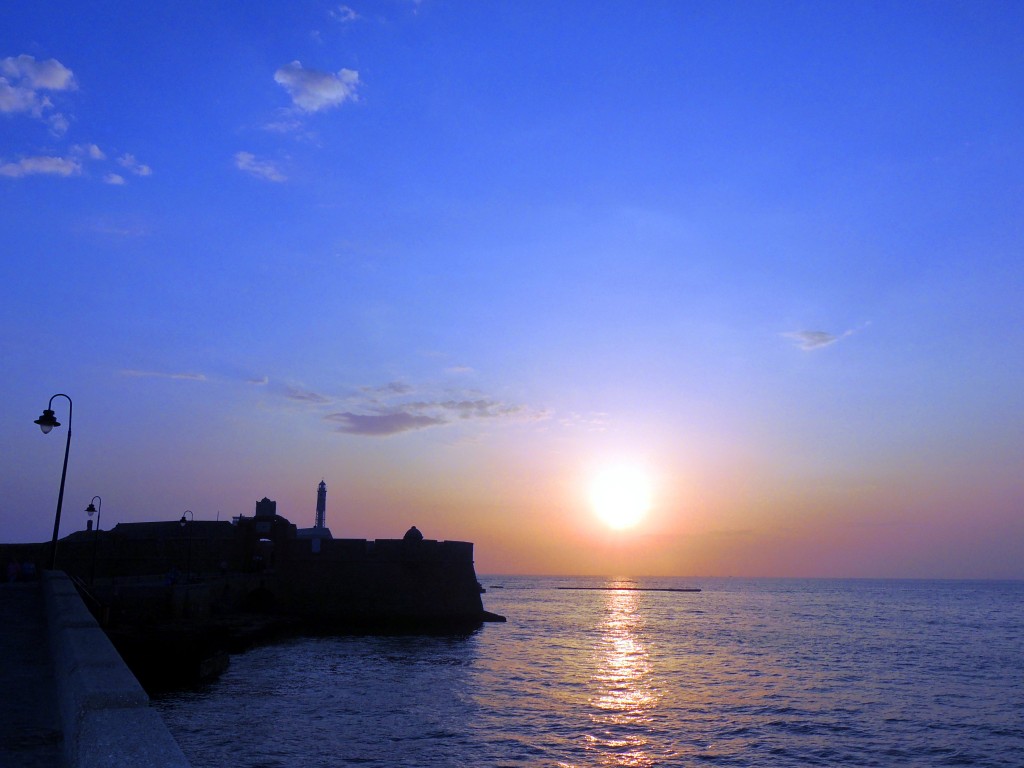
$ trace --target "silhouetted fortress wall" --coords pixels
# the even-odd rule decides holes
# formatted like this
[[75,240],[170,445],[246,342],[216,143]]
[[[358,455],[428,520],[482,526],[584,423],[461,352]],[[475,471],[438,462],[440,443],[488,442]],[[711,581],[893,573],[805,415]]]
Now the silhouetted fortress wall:
[[419,541],[389,540],[320,540],[296,539],[287,542],[286,552],[277,562],[275,588],[281,591],[277,598],[289,610],[312,618],[356,621],[401,620],[412,622],[479,620],[484,613],[473,563],[473,544],[468,542],[423,540]]
[[[114,624],[203,618],[242,610],[283,615],[330,623],[381,623],[385,624],[478,623],[486,618],[474,569],[472,542],[388,539],[369,540],[299,537],[295,525],[277,514],[236,518],[235,522],[197,521],[181,525],[179,521],[119,524],[109,531],[79,531],[60,540],[56,567],[81,580]],[[38,546],[36,558],[26,549],[2,551],[6,558],[41,559],[46,545]]]
[[[73,768],[135,768],[139,766],[160,766],[164,768],[189,768],[189,763],[156,711],[150,708],[148,697],[86,607],[69,578],[61,572],[47,571],[43,574],[50,652],[54,668],[67,764]],[[13,690],[6,695],[18,695]]]

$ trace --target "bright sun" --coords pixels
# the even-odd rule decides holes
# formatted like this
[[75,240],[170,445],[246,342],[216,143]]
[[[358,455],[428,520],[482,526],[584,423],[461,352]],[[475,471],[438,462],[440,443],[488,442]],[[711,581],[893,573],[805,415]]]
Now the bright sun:
[[614,529],[623,529],[632,527],[642,520],[651,507],[652,497],[651,483],[647,475],[641,469],[620,466],[601,470],[591,482],[589,498],[594,512],[605,524]]

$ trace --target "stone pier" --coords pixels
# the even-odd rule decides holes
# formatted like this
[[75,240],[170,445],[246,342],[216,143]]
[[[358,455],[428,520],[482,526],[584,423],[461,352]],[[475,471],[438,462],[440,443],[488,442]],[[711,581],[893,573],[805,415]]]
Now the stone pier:
[[150,707],[148,697],[86,607],[70,579],[62,572],[46,571],[40,581],[0,584],[0,659],[0,691],[0,764],[30,768],[132,768],[151,765],[166,768],[190,768],[187,760],[156,711]]

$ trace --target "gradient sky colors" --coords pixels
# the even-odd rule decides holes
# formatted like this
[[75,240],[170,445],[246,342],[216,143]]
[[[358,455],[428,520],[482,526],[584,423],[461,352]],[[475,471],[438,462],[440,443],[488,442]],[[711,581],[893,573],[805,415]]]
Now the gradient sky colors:
[[[49,540],[66,428],[43,437],[33,423],[54,393],[67,392],[76,404],[62,534],[84,527],[89,498],[102,495],[104,529],[125,521],[246,515],[267,495],[299,526],[312,526],[318,481],[328,482],[328,523],[337,537],[398,537],[413,523],[429,537],[476,541],[478,572],[674,575],[1024,577],[1024,6],[1014,2],[859,3],[699,2],[378,2],[25,3],[6,9],[0,31],[0,237],[2,541]],[[643,526],[610,532],[587,504],[590,476],[606,463],[640,466],[652,477],[654,506]]]

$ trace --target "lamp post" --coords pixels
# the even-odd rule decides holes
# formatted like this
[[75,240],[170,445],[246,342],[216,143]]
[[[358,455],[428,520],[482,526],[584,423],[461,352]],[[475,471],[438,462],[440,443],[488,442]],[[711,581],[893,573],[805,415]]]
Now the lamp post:
[[186,576],[186,587],[190,581],[191,553],[192,528],[189,524],[190,520],[186,519],[186,515],[190,516],[192,522],[194,522],[194,515],[191,510],[186,510],[183,514],[179,521],[179,525],[183,528],[187,527],[188,533],[187,563]]
[[[101,497],[97,495],[93,497],[85,511],[91,517],[95,512],[97,516],[93,536],[93,546],[90,585],[94,584],[96,565],[96,557],[100,525],[102,501]],[[99,501],[99,506],[94,506],[94,502]]]
[[62,507],[71,437],[71,429],[73,406],[71,398],[67,394],[59,393],[52,396],[49,401],[48,406],[43,412],[39,419],[34,421],[40,428],[43,434],[48,434],[55,427],[61,424],[56,420],[52,406],[53,400],[58,397],[65,397],[69,404],[69,411],[67,429],[67,438],[59,491],[48,563],[48,569],[53,570],[55,566],[57,543]]

